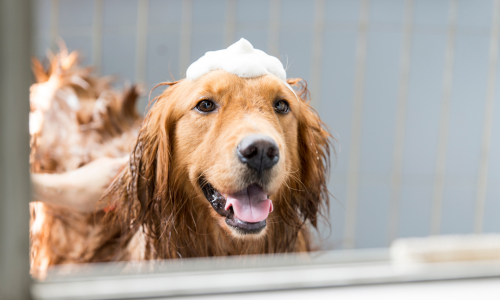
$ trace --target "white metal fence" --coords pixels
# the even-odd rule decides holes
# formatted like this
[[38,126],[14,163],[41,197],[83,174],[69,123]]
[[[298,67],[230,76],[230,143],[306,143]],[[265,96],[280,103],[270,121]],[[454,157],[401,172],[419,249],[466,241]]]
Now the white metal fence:
[[499,50],[500,0],[317,0],[313,1],[291,0],[167,0],[35,0],[36,54],[41,57],[49,47],[54,49],[56,37],[62,37],[71,49],[81,50],[85,63],[97,66],[97,71],[104,75],[116,74],[131,81],[143,83],[150,87],[159,82],[183,76],[188,65],[207,51],[220,49],[245,36],[255,47],[277,56],[287,65],[289,77],[303,77],[309,82],[314,105],[337,137],[341,146],[331,178],[330,190],[338,199],[331,204],[331,231],[324,248],[385,247],[396,237],[498,231],[500,226],[500,111],[497,74]]

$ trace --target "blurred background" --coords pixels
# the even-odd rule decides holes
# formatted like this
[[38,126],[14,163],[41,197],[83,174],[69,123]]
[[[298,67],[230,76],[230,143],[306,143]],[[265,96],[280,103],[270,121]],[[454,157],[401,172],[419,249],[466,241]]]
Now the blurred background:
[[[34,0],[35,54],[44,59],[47,49],[58,50],[56,40],[61,36],[70,50],[80,50],[83,65],[93,65],[98,75],[118,75],[117,87],[127,82],[144,84],[147,91],[159,82],[183,78],[187,67],[207,51],[225,48],[243,36],[256,47],[280,58],[287,69],[288,77],[302,77],[309,83],[313,104],[338,140],[337,156],[333,163],[329,188],[335,198],[331,202],[329,224],[322,229],[323,249],[387,247],[394,238],[446,234],[496,232],[500,230],[500,98],[498,68],[500,33],[500,1],[476,0],[251,0]],[[138,107],[144,112],[148,99],[143,96]]]

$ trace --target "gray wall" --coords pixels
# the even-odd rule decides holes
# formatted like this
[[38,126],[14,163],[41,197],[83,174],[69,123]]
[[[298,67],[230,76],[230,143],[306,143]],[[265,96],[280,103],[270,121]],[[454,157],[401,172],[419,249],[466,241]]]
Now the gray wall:
[[[36,53],[41,58],[48,47],[55,49],[54,40],[60,35],[70,48],[80,50],[84,56],[83,64],[96,64],[102,75],[116,74],[133,82],[142,82],[149,88],[159,82],[183,77],[187,66],[207,51],[220,49],[243,37],[252,42],[255,47],[276,55],[287,65],[289,77],[301,77],[309,81],[314,104],[339,141],[340,147],[331,177],[330,190],[336,198],[331,205],[331,231],[324,248],[385,247],[396,237],[499,231],[500,223],[500,93],[495,91],[500,79],[497,75],[500,13],[499,0],[473,0],[358,0],[256,0],[250,1],[208,0],[36,0]],[[139,106],[145,107],[145,97]]]

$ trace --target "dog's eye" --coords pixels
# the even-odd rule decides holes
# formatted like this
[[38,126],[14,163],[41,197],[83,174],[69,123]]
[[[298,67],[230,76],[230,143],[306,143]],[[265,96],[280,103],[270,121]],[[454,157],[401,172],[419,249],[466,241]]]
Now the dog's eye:
[[274,107],[275,111],[282,114],[288,113],[290,109],[289,106],[288,102],[284,100],[280,100],[276,102],[275,101]]
[[217,106],[216,105],[213,101],[209,100],[201,100],[196,106],[196,108],[198,111],[207,113],[216,110]]

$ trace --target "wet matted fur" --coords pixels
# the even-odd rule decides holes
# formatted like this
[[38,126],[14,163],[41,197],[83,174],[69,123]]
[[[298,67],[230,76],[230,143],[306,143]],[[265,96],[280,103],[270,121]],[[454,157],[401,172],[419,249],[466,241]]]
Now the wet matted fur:
[[[296,252],[312,250],[308,226],[317,227],[319,216],[328,211],[329,195],[327,188],[327,177],[331,144],[331,137],[319,117],[306,100],[308,93],[304,80],[289,78],[288,83],[296,88],[298,97],[274,76],[268,75],[250,79],[244,79],[224,71],[214,71],[195,81],[184,80],[163,84],[170,86],[151,107],[141,127],[137,143],[131,156],[130,165],[108,189],[107,198],[109,211],[104,219],[103,228],[90,261],[133,260]],[[215,211],[204,196],[199,183],[201,177],[220,191],[236,191],[244,187],[244,167],[235,157],[236,147],[243,137],[253,133],[263,133],[274,138],[280,149],[280,161],[266,187],[275,209],[268,217],[266,229],[259,234],[240,234],[231,229]],[[200,99],[209,99],[217,103],[218,110],[208,115],[197,112],[195,108]],[[291,113],[279,116],[273,109],[273,103],[281,98],[289,102]]]
[[[65,209],[38,203],[32,204],[31,248],[32,272],[35,276],[42,276],[48,265],[65,263],[160,259],[270,253],[299,252],[311,250],[310,227],[317,227],[319,218],[328,212],[329,198],[327,183],[331,144],[331,137],[324,124],[309,104],[307,86],[302,79],[289,79],[288,83],[294,87],[298,97],[272,74],[250,79],[244,79],[223,71],[214,71],[195,81],[184,80],[160,84],[169,87],[153,102],[138,131],[140,119],[133,108],[137,97],[136,88],[127,89],[123,95],[109,91],[109,86],[91,77],[89,71],[75,66],[73,55],[63,51],[60,55],[53,57],[50,71],[45,71],[35,62],[35,74],[40,83],[32,88],[32,113],[42,112],[43,122],[38,131],[32,129],[32,172],[62,172],[74,169],[102,156],[117,157],[131,152],[129,164],[109,187],[102,201],[106,201],[106,208],[93,214],[75,213]],[[232,230],[214,210],[203,194],[200,179],[210,182],[217,190],[233,193],[248,184],[243,165],[236,159],[235,148],[244,136],[255,133],[262,133],[272,137],[280,148],[280,159],[264,186],[274,204],[274,211],[268,216],[266,228],[258,234],[241,234]],[[200,99],[211,99],[219,105],[216,113],[202,114],[194,109]],[[283,115],[276,114],[272,103],[284,98],[290,105],[290,113]],[[56,105],[44,110],[35,98],[40,91]],[[69,128],[65,134],[53,134],[54,126]],[[71,95],[76,95],[81,106],[71,108]],[[44,89],[52,91],[48,95]]]
[[[91,75],[91,69],[79,67],[77,61],[78,56],[76,52],[69,53],[61,43],[61,52],[55,55],[49,54],[49,65],[45,69],[38,60],[33,59],[33,70],[36,82],[30,89],[30,122],[31,148],[30,161],[32,173],[61,173],[73,170],[101,157],[121,157],[127,155],[133,150],[141,120],[135,108],[138,92],[136,87],[126,88],[124,92],[113,91],[110,86],[111,78],[98,78]],[[31,218],[30,225],[30,243],[31,273],[38,278],[43,277],[48,266],[55,264],[86,262],[85,255],[92,238],[100,228],[98,223],[104,214],[101,210],[95,214],[78,212],[62,207],[33,201],[30,205]]]

